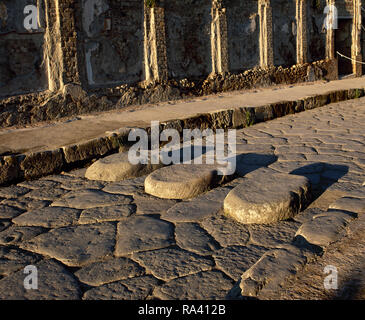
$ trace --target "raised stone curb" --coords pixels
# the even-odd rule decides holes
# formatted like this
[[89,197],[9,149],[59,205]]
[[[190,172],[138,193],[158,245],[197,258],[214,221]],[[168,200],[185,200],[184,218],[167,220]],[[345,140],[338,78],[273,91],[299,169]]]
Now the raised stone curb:
[[[0,185],[6,185],[27,179],[32,179],[66,170],[71,167],[83,166],[85,162],[110,154],[127,150],[129,146],[127,139],[130,129],[126,128],[122,128],[111,133],[109,131],[105,136],[51,150],[15,155],[0,156]],[[161,123],[161,129],[170,128],[177,129],[180,133],[184,129],[204,129],[208,128],[215,129],[243,128],[261,122],[270,120],[290,114],[312,109],[332,103],[363,97],[365,94],[364,88],[354,88],[352,89],[331,91],[325,94],[307,97],[294,101],[288,101],[278,102],[258,107],[240,107],[203,114],[180,120],[172,120]]]

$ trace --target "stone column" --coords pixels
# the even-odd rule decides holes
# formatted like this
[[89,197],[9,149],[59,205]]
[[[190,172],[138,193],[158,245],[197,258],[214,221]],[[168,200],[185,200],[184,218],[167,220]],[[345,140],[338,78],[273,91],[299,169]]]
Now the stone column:
[[272,9],[271,5],[270,0],[258,0],[258,9],[260,21],[260,64],[262,68],[266,68],[273,65],[273,38],[272,31],[273,33],[272,13]]
[[334,27],[335,21],[332,21],[333,15],[331,10],[335,5],[335,0],[327,0],[326,2],[328,7],[330,8],[330,12],[328,12],[328,17],[327,21],[328,25],[326,31],[326,58],[329,59],[334,59],[336,58],[335,49],[335,32]]
[[166,46],[165,16],[163,1],[154,2],[145,0],[144,11],[144,51],[145,79],[148,81],[153,81],[162,82],[167,81],[168,77],[167,55]]
[[212,65],[212,74],[228,72],[229,68],[228,53],[228,33],[227,29],[226,8],[223,8],[222,0],[213,0],[212,7],[211,38]]
[[297,64],[303,64],[307,62],[307,0],[296,0],[296,12],[297,34]]
[[352,45],[351,49],[353,62],[352,61],[353,69],[353,73],[358,77],[362,75],[362,64],[360,63],[355,62],[357,61],[362,61],[361,44],[361,34],[362,12],[362,8],[361,10],[362,1],[360,0],[353,0],[353,16],[352,39]]

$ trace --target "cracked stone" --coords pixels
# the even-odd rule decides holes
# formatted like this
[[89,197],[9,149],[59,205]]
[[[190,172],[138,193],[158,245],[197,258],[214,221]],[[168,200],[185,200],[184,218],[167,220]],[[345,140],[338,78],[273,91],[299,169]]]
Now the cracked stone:
[[48,228],[56,228],[68,226],[76,224],[80,215],[80,211],[75,209],[70,208],[56,207],[46,207],[33,211],[29,211],[20,215],[12,220],[16,225],[21,226],[38,226]]
[[54,229],[27,242],[22,244],[22,248],[45,255],[49,256],[56,259],[69,266],[76,267],[81,266],[104,259],[112,255],[114,250],[116,229],[114,224],[110,223],[103,223],[99,224],[85,225]]
[[328,207],[331,209],[335,209],[348,211],[353,212],[359,214],[365,214],[365,198],[360,199],[358,198],[348,197],[344,197],[339,199],[333,203]]
[[176,200],[160,199],[155,197],[149,196],[134,196],[134,203],[136,204],[137,208],[137,214],[144,215],[153,214],[164,215],[167,211],[169,209],[175,205],[177,201]]
[[128,156],[128,151],[123,153],[119,153],[100,159],[94,163],[86,170],[85,177],[91,180],[114,181],[119,181],[123,180],[142,176],[150,173],[157,169],[162,167],[164,164],[156,164],[156,165],[148,163],[149,164],[137,164],[135,165],[130,162]]
[[213,270],[175,279],[170,281],[155,289],[153,293],[154,296],[163,300],[224,300],[232,287],[234,282],[222,273],[223,272]]
[[59,188],[50,188],[46,189],[36,189],[31,191],[24,196],[26,197],[38,200],[43,200],[54,201],[54,200],[59,198],[68,192],[69,191]]
[[41,227],[22,227],[14,225],[13,225],[1,232],[0,233],[0,244],[6,245],[15,244],[19,245],[20,244],[25,241],[27,241],[45,232],[45,229]]
[[50,205],[51,203],[50,201],[42,200],[37,200],[29,198],[27,198],[21,197],[23,198],[13,199],[7,199],[2,202],[2,203],[7,205],[10,206],[18,208],[24,211],[40,209]]
[[86,190],[70,192],[58,200],[52,203],[51,207],[52,206],[69,207],[79,209],[86,209],[98,207],[112,206],[120,204],[130,204],[132,200],[130,196],[117,195],[113,195],[102,191],[89,189],[91,190]]
[[25,277],[24,270],[18,271],[0,280],[0,300],[73,300],[80,299],[81,295],[81,291],[76,280],[73,275],[69,272],[60,264],[52,260],[43,260],[34,264],[37,268],[38,274],[38,290],[28,290],[24,288],[24,281]]
[[185,276],[203,271],[209,270],[214,266],[214,262],[212,260],[184,250],[173,248],[167,248],[163,249],[136,253],[131,257],[135,260],[140,263],[157,278],[166,281],[176,278]]
[[275,174],[271,175],[260,175],[260,179],[257,177],[251,179],[247,179],[229,193],[224,201],[224,212],[241,223],[246,224],[260,224],[271,223],[291,218],[298,214],[300,208],[306,204],[309,197],[310,185],[307,178],[299,176],[283,174]]
[[117,281],[130,278],[138,277],[144,275],[145,271],[142,267],[135,262],[130,259],[126,258],[113,258],[105,261],[93,263],[82,268],[75,273],[75,276],[82,282],[92,286],[98,286]]
[[134,252],[150,250],[154,250],[170,246],[175,243],[174,238],[174,230],[173,225],[165,221],[146,216],[133,216],[118,223],[118,227],[117,240],[115,254],[117,256],[121,256],[130,254]]
[[159,283],[157,279],[151,276],[147,275],[146,276],[138,277],[111,283],[86,291],[83,297],[84,300],[144,300],[150,295],[153,290]]
[[145,181],[145,192],[160,198],[171,199],[187,199],[195,197],[207,191],[215,184],[219,182],[219,177],[217,173],[217,166],[211,165],[182,164],[180,165],[174,165],[162,168],[155,171],[148,176]]
[[209,255],[220,248],[220,245],[203,229],[197,224],[193,223],[177,223],[175,228],[175,232],[176,240],[177,245],[183,249],[203,255]]
[[236,281],[238,281],[242,274],[254,264],[268,249],[266,248],[254,245],[250,245],[246,246],[233,246],[221,249],[213,254],[213,257],[216,263],[217,267],[223,271],[233,279]]
[[42,189],[44,190],[49,188],[50,189],[54,188],[60,185],[59,184],[59,183],[54,181],[40,180],[36,180],[32,181],[25,181],[18,184],[16,185],[18,186],[30,189]]
[[18,198],[18,197],[23,195],[30,191],[28,188],[21,187],[19,186],[14,185],[4,188],[0,188],[0,196],[7,198]]
[[128,204],[121,204],[121,205],[105,207],[87,209],[82,211],[78,222],[81,224],[88,224],[104,222],[111,221],[117,221],[122,220],[130,216],[136,212],[136,206]]

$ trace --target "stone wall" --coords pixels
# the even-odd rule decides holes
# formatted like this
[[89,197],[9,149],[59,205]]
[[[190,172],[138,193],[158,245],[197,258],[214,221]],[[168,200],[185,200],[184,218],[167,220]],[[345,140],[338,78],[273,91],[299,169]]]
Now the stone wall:
[[[360,60],[363,43],[361,39],[362,0],[152,0],[0,0],[0,127],[22,125],[92,112],[121,108],[129,105],[173,100],[225,91],[324,79],[336,79],[335,30],[329,31],[323,27],[325,17],[324,9],[327,4],[336,4],[340,18],[353,18],[351,57]],[[25,30],[23,23],[25,18],[24,7],[31,4],[39,8],[38,26],[36,30]],[[354,72],[358,77],[362,72],[362,65],[352,62]]]

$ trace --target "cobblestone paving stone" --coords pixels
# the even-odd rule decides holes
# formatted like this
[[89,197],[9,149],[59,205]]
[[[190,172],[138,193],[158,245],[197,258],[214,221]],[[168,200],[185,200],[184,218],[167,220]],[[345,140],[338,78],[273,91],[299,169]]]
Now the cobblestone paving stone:
[[[160,199],[144,193],[144,183],[146,176],[118,182],[85,180],[85,168],[21,183],[14,186],[0,188],[0,299],[222,299],[271,294],[285,281],[288,272],[295,273],[320,252],[325,251],[327,244],[339,241],[342,233],[364,213],[365,179],[365,99],[334,104],[256,125],[237,132],[237,152],[246,154],[238,162],[239,175],[255,176],[255,170],[264,170],[265,174],[282,173],[303,176],[310,180],[313,199],[299,214],[287,220],[263,225],[243,225],[223,213],[223,202],[227,194],[246,179],[238,176],[232,181],[191,199],[177,200]],[[23,288],[24,267],[30,263],[38,267],[39,289],[28,291]]]

